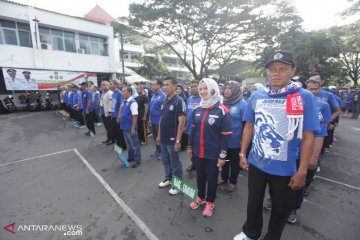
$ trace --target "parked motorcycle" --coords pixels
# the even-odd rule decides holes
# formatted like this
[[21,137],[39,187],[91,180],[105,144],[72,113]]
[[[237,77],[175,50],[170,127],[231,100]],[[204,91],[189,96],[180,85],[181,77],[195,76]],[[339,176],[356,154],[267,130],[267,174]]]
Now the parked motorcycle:
[[4,98],[5,99],[0,100],[0,112],[3,113],[11,113],[16,111],[17,109],[17,108],[13,100],[13,97],[10,95]]

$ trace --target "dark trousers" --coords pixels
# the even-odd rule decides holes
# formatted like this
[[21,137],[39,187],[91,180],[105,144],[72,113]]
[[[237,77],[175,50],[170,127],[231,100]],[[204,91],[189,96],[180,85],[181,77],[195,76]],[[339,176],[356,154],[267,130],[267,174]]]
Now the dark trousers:
[[147,133],[148,135],[147,128],[147,122],[143,120],[140,118],[138,118],[138,133],[139,141],[142,142],[147,142]]
[[[154,124],[150,125],[152,126],[152,133],[155,141],[156,143],[157,136],[158,138],[159,125]],[[158,145],[155,143],[156,145],[156,149],[159,154],[161,152],[160,145]]]
[[227,158],[228,160],[222,168],[221,175],[221,179],[225,182],[229,181],[232,184],[236,185],[240,170],[239,162],[240,160],[239,156],[240,150],[240,148],[228,148],[227,151]]
[[219,173],[217,165],[217,160],[211,159],[203,159],[199,158],[196,156],[194,156],[194,162],[196,171],[197,179],[198,196],[202,199],[204,200],[206,196],[206,201],[209,202],[214,203],[216,197],[217,185],[218,173]]
[[89,132],[92,131],[95,135],[96,131],[95,133],[94,118],[94,112],[89,112],[89,114],[86,114],[84,111],[84,116],[86,125],[89,130]]
[[268,230],[267,234],[265,235],[264,240],[279,240],[286,223],[294,204],[295,191],[294,191],[288,186],[291,177],[287,177],[271,175],[261,171],[250,164],[248,179],[248,190],[247,219],[243,227],[243,231],[249,238],[258,239],[261,235],[263,224],[263,202],[267,183],[269,186],[269,190],[272,203],[272,207]]
[[111,118],[111,134],[112,139],[109,139],[112,141],[114,140],[111,140],[114,139],[116,144],[122,148],[124,149],[128,149],[127,148],[125,140],[123,133],[123,132],[120,128],[120,127],[119,123],[117,123],[115,118]]
[[69,114],[70,119],[74,119],[75,121],[75,117],[74,110],[69,106],[67,106],[67,107]]
[[98,123],[100,120],[99,121],[98,116],[95,111],[95,109],[92,113],[91,111],[93,121],[94,123]]
[[79,122],[81,126],[85,125],[84,116],[83,118],[82,110],[73,110],[75,115],[74,118],[75,116],[75,120]]
[[114,141],[115,141],[115,137],[112,136],[111,129],[112,129],[111,126],[111,117],[109,116],[110,117],[105,117],[105,114],[102,114],[102,118],[104,123],[104,126],[106,130],[107,134],[107,140]]

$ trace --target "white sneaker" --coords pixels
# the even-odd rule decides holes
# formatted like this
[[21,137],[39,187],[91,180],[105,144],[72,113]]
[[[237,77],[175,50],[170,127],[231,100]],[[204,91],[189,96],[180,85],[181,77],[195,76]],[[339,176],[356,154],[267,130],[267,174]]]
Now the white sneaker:
[[158,186],[161,188],[164,188],[170,185],[172,183],[168,180],[162,180],[164,181],[160,182]]
[[86,127],[85,125],[82,125],[78,128],[82,129]]
[[101,123],[96,123],[96,126],[103,126],[103,124]]
[[[232,239],[235,240],[254,240],[248,237],[242,232],[241,233],[237,235]],[[261,239],[260,237],[259,239]]]
[[178,190],[174,188],[170,188],[169,193],[171,195],[176,195],[180,192]]

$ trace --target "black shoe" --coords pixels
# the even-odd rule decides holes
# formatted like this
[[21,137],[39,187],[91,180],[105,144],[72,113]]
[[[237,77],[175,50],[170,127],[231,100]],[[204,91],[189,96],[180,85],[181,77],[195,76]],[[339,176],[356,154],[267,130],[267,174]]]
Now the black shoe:
[[186,170],[187,172],[191,172],[191,171],[195,170],[195,166],[194,165],[190,165]]
[[132,164],[131,168],[135,168],[139,166],[140,164],[141,163],[136,161]]
[[104,141],[101,142],[103,143],[107,143],[111,141],[108,139]]
[[105,144],[107,145],[111,145],[115,143],[114,141],[110,141]]
[[85,136],[90,136],[90,132],[88,132],[83,134],[87,135]]

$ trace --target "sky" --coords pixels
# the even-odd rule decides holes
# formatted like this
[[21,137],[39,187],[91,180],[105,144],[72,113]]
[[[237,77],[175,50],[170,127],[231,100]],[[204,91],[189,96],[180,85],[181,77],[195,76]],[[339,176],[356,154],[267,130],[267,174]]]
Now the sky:
[[[83,16],[88,12],[97,4],[115,18],[122,16],[127,16],[129,12],[128,9],[130,3],[135,2],[140,3],[144,0],[63,0],[59,1],[51,0],[12,0],[12,1],[45,9],[74,16]],[[338,15],[338,14],[349,6],[348,0],[293,0],[299,14],[304,20],[303,24],[304,28],[308,31],[331,27],[332,26],[346,23],[347,22]],[[348,19],[348,21],[353,19]]]

